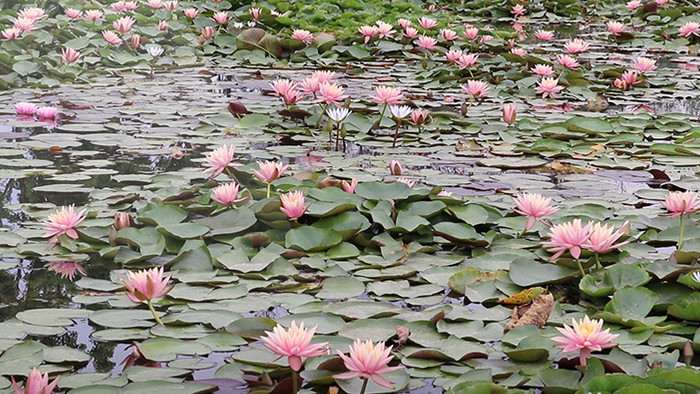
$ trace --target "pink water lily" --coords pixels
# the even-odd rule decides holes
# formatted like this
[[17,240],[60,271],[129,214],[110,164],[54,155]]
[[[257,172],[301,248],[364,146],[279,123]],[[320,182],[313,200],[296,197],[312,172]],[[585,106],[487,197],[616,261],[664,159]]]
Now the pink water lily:
[[312,43],[314,39],[314,35],[310,32],[308,30],[300,29],[294,29],[290,38],[300,40],[306,44],[310,44]]
[[534,34],[535,37],[540,40],[543,41],[549,42],[554,40],[554,33],[553,31],[541,30],[536,30]]
[[546,251],[556,253],[548,260],[553,261],[568,251],[574,259],[578,259],[581,254],[581,249],[588,239],[592,223],[589,222],[583,227],[581,219],[573,219],[572,221],[552,226],[549,233],[550,240],[541,244],[552,247]]
[[286,215],[288,216],[289,220],[294,221],[298,220],[309,208],[310,204],[304,205],[305,201],[304,194],[300,191],[296,191],[280,195],[281,206],[280,210]]
[[404,98],[401,88],[396,87],[378,86],[375,89],[375,94],[369,97],[377,104],[381,104],[396,105],[402,102]]
[[77,239],[79,236],[75,229],[85,218],[86,209],[84,209],[78,212],[75,211],[74,205],[70,205],[48,215],[47,220],[42,223],[47,232],[42,236],[45,238],[51,237],[49,242],[54,243],[58,242],[58,236],[64,234],[73,239]]
[[172,290],[175,285],[167,286],[171,276],[164,276],[164,270],[162,266],[157,268],[153,268],[136,272],[131,271],[127,271],[127,280],[120,279],[126,288],[127,296],[134,302],[139,303],[163,297]]
[[307,358],[323,355],[327,352],[328,342],[317,343],[311,344],[317,326],[310,329],[305,329],[303,321],[298,327],[295,321],[292,321],[290,328],[285,330],[283,326],[278,325],[273,328],[272,332],[268,331],[265,332],[266,336],[261,338],[263,345],[281,357],[286,357],[290,367],[295,371],[299,371]]
[[17,384],[12,376],[12,385],[16,394],[48,394],[53,393],[55,388],[58,384],[59,378],[54,379],[53,381],[49,383],[49,372],[43,375],[35,366],[30,373],[23,389]]
[[700,198],[696,192],[688,191],[682,192],[679,191],[675,192],[669,192],[666,196],[665,200],[661,203],[670,213],[671,218],[675,218],[687,213],[689,214],[700,210]]
[[63,278],[67,278],[72,281],[77,274],[79,273],[84,276],[88,276],[86,272],[80,263],[76,262],[62,261],[57,261],[53,262],[49,262],[45,265],[48,270],[58,273]]
[[525,232],[531,229],[537,221],[558,211],[560,208],[551,206],[552,199],[549,197],[543,197],[542,195],[534,193],[526,193],[519,195],[515,198],[516,206],[517,206],[514,210],[518,213],[527,217],[525,228]]
[[353,179],[349,182],[345,180],[341,181],[341,188],[346,192],[352,194],[354,194],[358,183],[357,179]]
[[591,356],[591,351],[601,351],[602,349],[617,346],[613,341],[620,335],[610,333],[609,329],[602,330],[603,320],[592,320],[587,316],[580,320],[572,319],[573,328],[567,325],[562,328],[557,327],[557,330],[564,336],[558,336],[551,338],[558,344],[554,346],[560,348],[565,352],[572,352],[579,351],[580,365],[585,366],[588,358]]
[[630,242],[628,241],[616,243],[619,238],[624,235],[629,233],[629,221],[625,221],[621,227],[621,228],[615,231],[613,226],[600,223],[595,223],[591,228],[589,235],[588,240],[582,244],[583,248],[593,251],[599,254],[605,254]]
[[235,147],[225,145],[216,149],[207,156],[204,160],[211,166],[202,171],[205,172],[212,172],[212,177],[216,177],[225,171],[229,166],[240,166],[241,164],[233,162],[235,151]]
[[14,108],[15,112],[19,115],[32,115],[36,112],[37,108],[36,104],[31,103],[27,102],[19,102],[15,103]]
[[350,348],[349,356],[338,350],[338,353],[349,371],[332,376],[337,379],[346,379],[359,378],[367,380],[371,378],[374,382],[381,386],[392,389],[394,388],[393,384],[380,375],[401,369],[404,366],[396,366],[392,367],[388,366],[389,362],[394,358],[391,354],[392,346],[386,348],[384,343],[380,342],[375,345],[370,340],[363,342],[358,338]]
[[215,187],[211,192],[211,199],[223,205],[232,205],[242,201],[246,200],[246,197],[238,198],[239,190],[239,185],[235,182],[231,182]]
[[289,166],[281,162],[277,161],[258,161],[259,170],[252,170],[253,174],[261,181],[269,183],[279,178],[285,171],[289,169]]
[[550,96],[554,98],[558,97],[558,92],[564,89],[564,87],[558,85],[559,80],[557,79],[544,77],[541,81],[538,82],[538,85],[535,90],[536,93],[541,93],[543,98]]

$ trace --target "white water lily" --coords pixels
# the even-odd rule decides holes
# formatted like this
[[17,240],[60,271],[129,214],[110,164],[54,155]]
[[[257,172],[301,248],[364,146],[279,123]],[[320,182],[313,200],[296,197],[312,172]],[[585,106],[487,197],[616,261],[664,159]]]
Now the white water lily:
[[700,283],[700,271],[695,271],[692,275],[694,280],[699,283]]
[[344,120],[351,112],[350,110],[344,107],[333,107],[328,109],[327,108],[326,113],[329,117],[331,119],[337,123],[338,123]]
[[395,118],[399,119],[403,119],[410,115],[413,110],[412,108],[406,105],[391,105],[389,108],[391,113]]
[[147,53],[151,55],[153,57],[157,57],[161,55],[164,51],[164,48],[158,45],[148,44],[150,45],[145,45],[144,47]]

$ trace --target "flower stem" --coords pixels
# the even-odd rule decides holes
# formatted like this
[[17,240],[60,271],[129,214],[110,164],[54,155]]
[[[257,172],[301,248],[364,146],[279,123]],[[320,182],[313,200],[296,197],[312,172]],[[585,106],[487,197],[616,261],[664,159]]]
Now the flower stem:
[[161,325],[165,325],[164,324],[158,316],[152,304],[152,302],[153,301],[149,300],[147,302],[149,309],[151,312],[157,323]]
[[603,268],[600,262],[599,255],[596,251],[595,256],[595,261],[597,269],[599,270]]
[[296,394],[297,393],[298,381],[298,376],[297,372],[293,370],[292,373],[292,394]]
[[590,349],[586,348],[582,348],[580,351],[579,361],[581,366],[587,366],[587,359],[591,356],[591,352]]
[[396,127],[393,141],[392,148],[395,148],[397,140],[397,138],[400,126],[401,121],[399,120],[397,120],[396,123]]
[[575,260],[577,264],[579,269],[582,276],[582,279],[585,275],[585,272],[579,259],[575,259]]
[[368,384],[369,379],[367,378],[368,379],[363,379],[363,384],[361,389],[360,394],[364,394],[366,390],[366,388]]
[[315,125],[315,128],[318,128],[328,106],[321,103],[319,103],[321,110],[321,112],[317,121]]
[[682,213],[680,216],[680,226],[679,241],[677,246],[677,250],[680,250],[682,247],[684,239],[684,216]]
[[382,122],[386,110],[388,105],[389,104],[385,103],[382,110],[380,114],[380,118],[377,124],[377,128],[381,128],[381,120]]
[[271,184],[269,181],[267,184],[267,198],[270,198],[271,194]]

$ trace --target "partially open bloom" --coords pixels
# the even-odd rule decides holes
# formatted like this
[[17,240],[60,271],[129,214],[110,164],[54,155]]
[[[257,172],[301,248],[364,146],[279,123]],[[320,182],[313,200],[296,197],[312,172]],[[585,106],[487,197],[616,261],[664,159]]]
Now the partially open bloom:
[[344,94],[344,89],[340,86],[336,84],[332,83],[324,82],[319,84],[319,93],[320,97],[316,101],[320,102],[324,102],[327,104],[333,104],[339,106],[339,102],[347,98],[348,96]]
[[111,8],[116,12],[121,12],[127,9],[126,3],[124,0],[120,0],[111,4]]
[[55,118],[58,113],[58,108],[55,106],[43,106],[45,107],[40,107],[36,109],[36,115],[41,119],[51,119]]
[[192,19],[194,19],[198,14],[198,10],[195,8],[188,8],[184,10],[184,14],[187,18]]
[[167,293],[171,291],[174,285],[168,287],[168,283],[171,277],[170,276],[164,277],[164,270],[162,266],[157,268],[153,268],[136,272],[131,271],[127,271],[127,281],[120,279],[126,288],[127,295],[133,302],[140,303],[144,301],[150,301],[154,299],[164,297]]
[[683,192],[669,192],[666,197],[664,202],[661,203],[670,213],[671,218],[675,218],[685,213],[689,214],[700,210],[700,198],[696,192],[689,191]]
[[211,39],[214,35],[215,31],[213,27],[211,26],[206,26],[201,28],[200,33],[201,38],[205,40],[207,40]]
[[128,33],[132,28],[136,21],[132,18],[128,16],[125,16],[120,18],[113,22],[113,28],[117,31],[123,34]]
[[268,331],[265,332],[266,336],[261,338],[264,346],[282,357],[286,356],[289,366],[295,371],[299,371],[304,363],[303,358],[315,357],[324,354],[328,346],[327,342],[311,344],[311,341],[316,330],[317,326],[308,330],[304,328],[303,321],[298,327],[293,320],[290,328],[286,330],[280,325],[275,326],[272,332]]
[[219,175],[230,166],[240,166],[240,164],[232,162],[234,156],[235,148],[233,145],[229,147],[226,144],[221,147],[216,149],[208,155],[204,160],[211,165],[202,172],[212,172],[212,176],[215,177]]
[[449,29],[441,29],[440,28],[439,33],[442,38],[447,41],[453,41],[457,39],[458,37],[457,33],[453,30]]
[[679,32],[680,36],[684,37],[688,37],[692,35],[696,36],[700,36],[700,23],[694,22],[688,22],[679,28]]
[[570,56],[561,54],[557,56],[556,61],[561,65],[569,69],[574,70],[578,68],[579,64],[577,60]]
[[540,64],[536,64],[531,70],[534,74],[547,77],[553,75],[554,71],[552,67],[548,65]]
[[553,261],[562,255],[568,250],[572,257],[576,259],[580,257],[582,247],[588,240],[589,235],[592,223],[587,223],[584,227],[580,219],[573,219],[572,221],[552,226],[549,233],[551,241],[543,242],[542,245],[552,246],[547,252],[557,252],[548,260]]
[[450,64],[454,64],[460,56],[464,53],[460,50],[451,49],[445,53],[445,57],[448,61]]
[[133,49],[135,49],[139,47],[141,40],[141,36],[138,34],[133,33],[130,39],[131,47]]
[[86,272],[80,263],[76,262],[65,261],[46,262],[46,268],[50,271],[60,274],[62,278],[67,278],[73,280],[78,273],[84,276],[88,276]]
[[636,57],[633,61],[634,68],[641,73],[648,72],[652,71],[656,69],[656,60],[644,57]]
[[541,30],[537,30],[534,34],[535,37],[540,40],[543,41],[549,42],[554,40],[554,33],[553,31]]
[[404,30],[410,26],[411,26],[412,22],[408,19],[402,18],[397,20],[397,24],[402,28],[404,29]]
[[341,181],[341,188],[346,192],[352,194],[354,194],[356,188],[358,184],[358,180],[353,178],[353,179],[349,182],[345,180]]
[[424,29],[428,30],[433,28],[438,25],[437,21],[431,18],[425,17],[420,17],[418,20],[418,24]]
[[156,44],[149,44],[144,46],[145,51],[154,58],[155,58],[163,54],[164,50],[165,49],[161,46]]
[[14,108],[15,112],[19,115],[32,115],[36,112],[37,108],[35,104],[27,102],[19,102],[15,103]]
[[148,6],[154,9],[157,9],[162,7],[163,5],[163,1],[161,0],[149,0],[147,3]]
[[511,48],[510,52],[513,54],[523,57],[527,54],[526,53],[524,49],[520,48]]
[[394,358],[391,354],[392,347],[386,348],[384,342],[379,342],[374,346],[370,340],[363,342],[358,338],[350,348],[349,357],[339,351],[338,352],[349,372],[334,375],[333,377],[339,379],[350,379],[358,377],[362,379],[371,379],[379,385],[392,389],[394,388],[393,384],[381,375],[390,372],[403,368],[401,366],[389,367],[388,364]]
[[163,8],[167,11],[174,11],[179,6],[179,2],[176,0],[170,0],[172,1],[167,1],[163,2]]
[[49,373],[42,375],[40,371],[34,366],[27,379],[24,389],[20,388],[12,376],[12,384],[16,394],[48,394],[52,393],[58,383],[59,378],[57,378],[50,383],[49,382]]
[[417,42],[417,46],[425,50],[431,50],[435,48],[437,44],[437,40],[434,38],[423,35],[420,35]]
[[100,10],[86,10],[85,12],[84,19],[87,20],[96,21],[101,20],[103,16],[103,12]]
[[473,66],[477,63],[479,56],[478,54],[465,54],[467,53],[463,54],[458,58],[456,62],[459,66],[460,69],[462,69]]
[[371,38],[375,37],[379,35],[379,31],[377,27],[375,26],[374,26],[365,25],[358,28],[358,32],[364,37],[364,44],[368,43],[371,39]]
[[377,104],[382,104],[395,105],[400,103],[404,100],[404,96],[400,87],[376,86],[375,89],[375,94],[369,97]]
[[239,190],[239,185],[235,182],[231,182],[218,186],[212,189],[211,199],[223,205],[231,205],[245,200],[247,197],[238,198]]
[[276,96],[281,97],[284,101],[286,105],[290,105],[294,104],[302,99],[303,97],[302,93],[298,90],[296,82],[291,81],[286,79],[278,79],[273,81],[270,85],[274,91]]
[[79,60],[82,55],[80,52],[72,48],[68,47],[63,49],[62,50],[61,58],[67,63],[72,63],[78,60]]
[[212,20],[213,20],[218,24],[222,25],[227,23],[229,19],[229,14],[225,11],[220,11],[213,14]]
[[465,29],[463,33],[467,38],[472,40],[476,39],[479,33],[479,29],[475,27],[469,27]]
[[588,240],[583,244],[583,248],[593,251],[600,254],[603,254],[627,244],[628,242],[615,243],[621,236],[629,232],[629,223],[627,220],[619,230],[615,231],[613,226],[600,223],[594,223],[590,231]]
[[280,195],[281,206],[280,210],[291,220],[295,221],[299,219],[306,211],[311,204],[304,206],[305,201],[304,194],[300,191],[296,191]]
[[637,84],[641,82],[638,78],[638,74],[634,71],[626,70],[628,71],[623,72],[623,73],[620,78],[628,85],[633,85]]
[[110,44],[115,45],[119,45],[122,43],[122,39],[114,32],[105,30],[106,31],[102,31],[102,35],[105,41],[106,41]]
[[516,122],[517,111],[517,107],[513,104],[509,103],[505,103],[507,104],[504,104],[502,109],[503,115],[503,119],[507,124],[511,125]]
[[335,77],[335,73],[333,71],[323,70],[317,70],[312,73],[312,78],[318,80],[320,84],[321,83],[332,82],[332,81]]
[[262,9],[260,8],[254,7],[250,7],[248,11],[251,16],[257,22],[262,14]]
[[285,171],[289,169],[289,166],[278,161],[258,161],[259,170],[252,170],[253,174],[261,181],[269,183],[279,178],[283,175]]
[[565,48],[568,52],[572,54],[576,54],[585,52],[589,50],[589,46],[588,42],[582,39],[576,38],[565,43]]
[[301,29],[295,29],[292,33],[291,38],[299,40],[307,44],[309,44],[313,42],[314,38],[313,34],[307,30]]
[[402,183],[406,185],[410,188],[413,188],[415,185],[415,181],[409,179],[404,177],[398,177],[400,178],[396,179],[396,182]]
[[47,220],[42,223],[47,232],[42,236],[45,238],[51,237],[49,242],[54,243],[58,242],[58,235],[65,234],[72,239],[76,239],[79,237],[77,232],[75,229],[85,218],[85,209],[78,212],[75,211],[74,205],[70,205],[48,215]]
[[399,161],[395,160],[391,160],[389,166],[389,168],[391,175],[402,175],[403,173],[403,168]]
[[551,198],[546,198],[539,194],[525,193],[516,197],[515,200],[517,208],[513,209],[519,214],[527,216],[525,231],[529,230],[533,227],[537,220],[557,212],[559,208],[551,206]]
[[640,7],[642,6],[642,4],[641,0],[631,0],[626,3],[626,5],[627,9],[631,11],[635,10]]
[[330,119],[337,123],[339,123],[343,121],[351,112],[350,110],[344,107],[331,107],[333,108],[327,108],[326,113]]
[[488,86],[485,82],[477,80],[467,80],[467,85],[460,85],[461,87],[466,93],[475,98],[483,97],[489,94],[490,90]]
[[580,364],[586,366],[586,361],[590,356],[592,351],[600,351],[604,348],[609,348],[617,345],[613,342],[619,335],[610,333],[608,329],[601,331],[603,326],[603,319],[593,320],[586,316],[581,320],[572,319],[573,329],[567,325],[562,328],[557,327],[557,330],[564,336],[556,336],[551,339],[558,343],[555,347],[562,348],[564,352],[569,352],[580,351]]
[[622,22],[614,21],[609,21],[606,25],[609,32],[614,35],[620,35],[625,30],[625,26]]
[[169,28],[169,24],[164,20],[160,20],[156,26],[157,29],[163,31],[167,31]]
[[9,41],[14,39],[19,38],[22,32],[20,29],[13,27],[2,29],[3,41]]
[[408,122],[414,125],[420,125],[426,122],[427,119],[429,115],[428,112],[425,111],[421,109],[418,109],[411,112],[411,120]]
[[559,80],[557,79],[544,77],[541,81],[538,82],[538,86],[536,87],[535,92],[542,94],[542,98],[546,98],[546,97],[550,96],[554,98],[558,97],[558,92],[564,89],[564,87],[558,85]]

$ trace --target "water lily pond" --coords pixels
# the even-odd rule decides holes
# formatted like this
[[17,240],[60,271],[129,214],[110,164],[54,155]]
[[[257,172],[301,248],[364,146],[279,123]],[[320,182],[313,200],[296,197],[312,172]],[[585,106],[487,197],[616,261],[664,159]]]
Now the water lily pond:
[[0,2],[0,219],[0,392],[141,393],[621,393],[700,392],[700,113],[700,9],[695,1],[536,0],[532,1],[306,0],[228,1],[95,0]]

